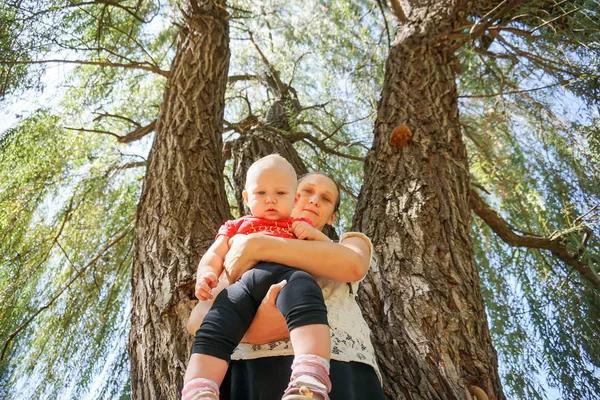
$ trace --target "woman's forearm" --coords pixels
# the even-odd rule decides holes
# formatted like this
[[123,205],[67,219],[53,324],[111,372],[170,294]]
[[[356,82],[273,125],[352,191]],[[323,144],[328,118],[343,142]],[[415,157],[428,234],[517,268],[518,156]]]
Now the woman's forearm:
[[256,317],[253,321],[250,327],[242,339],[241,343],[247,343],[255,345],[260,345],[277,341],[288,339],[290,336],[284,317],[282,317],[283,324],[279,323],[276,325],[271,324],[274,321],[264,321],[263,319]]
[[255,235],[250,239],[255,242],[254,247],[260,260],[279,263],[300,269],[314,275],[341,282],[353,282],[362,279],[368,270],[370,259],[370,250],[368,245],[364,240],[356,238],[350,238],[339,244],[328,242],[278,238],[264,235]]

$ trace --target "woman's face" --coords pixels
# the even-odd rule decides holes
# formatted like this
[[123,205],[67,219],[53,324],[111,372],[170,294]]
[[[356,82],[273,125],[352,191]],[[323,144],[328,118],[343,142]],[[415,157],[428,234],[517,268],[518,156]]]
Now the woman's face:
[[331,225],[335,218],[334,208],[339,195],[336,185],[330,178],[320,174],[313,174],[304,178],[298,183],[297,192],[297,201],[292,212],[292,217],[299,218],[303,217],[311,220],[314,227],[320,230],[326,225]]

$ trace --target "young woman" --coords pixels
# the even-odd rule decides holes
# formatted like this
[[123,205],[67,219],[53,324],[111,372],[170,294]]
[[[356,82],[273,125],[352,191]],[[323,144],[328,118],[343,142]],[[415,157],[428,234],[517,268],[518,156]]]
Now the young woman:
[[[233,236],[224,262],[225,268],[233,282],[259,261],[275,262],[303,270],[317,277],[325,298],[331,335],[331,353],[330,376],[333,390],[328,394],[331,400],[371,399],[376,400],[384,399],[369,329],[356,302],[358,283],[366,274],[369,267],[372,250],[370,240],[362,233],[347,233],[341,237],[339,243],[278,238],[259,234]],[[220,388],[222,400],[280,400],[289,382],[294,353],[290,344],[286,321],[275,306],[275,300],[284,283],[273,286],[265,298],[244,338],[233,354],[227,374]],[[315,228],[322,229],[325,225],[333,223],[339,202],[339,191],[336,183],[325,175],[314,173],[299,179],[297,191],[300,195],[292,213],[295,218],[310,218]],[[199,303],[191,314],[188,330],[194,333],[210,307],[210,300]],[[222,279],[215,291],[221,290],[228,283]]]

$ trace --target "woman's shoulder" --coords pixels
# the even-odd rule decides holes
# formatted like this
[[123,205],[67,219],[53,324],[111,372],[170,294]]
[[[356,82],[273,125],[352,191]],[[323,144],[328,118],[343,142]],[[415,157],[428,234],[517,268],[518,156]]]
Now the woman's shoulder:
[[345,232],[347,233],[343,233],[339,240],[339,242],[352,238],[358,238],[364,241],[370,245],[371,246],[372,246],[371,241],[368,236],[361,232]]
[[339,238],[339,243],[343,244],[344,242],[349,243],[355,243],[365,245],[368,250],[369,254],[369,259],[371,259],[373,252],[373,246],[371,241],[368,236],[360,232],[346,232]]

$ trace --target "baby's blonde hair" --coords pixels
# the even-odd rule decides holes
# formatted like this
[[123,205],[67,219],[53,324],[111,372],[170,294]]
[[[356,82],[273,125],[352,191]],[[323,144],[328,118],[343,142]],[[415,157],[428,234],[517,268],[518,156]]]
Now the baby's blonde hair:
[[262,168],[276,167],[281,168],[286,170],[290,173],[290,177],[295,181],[297,181],[297,175],[292,165],[284,158],[276,153],[274,153],[267,156],[261,158],[253,163],[248,169],[246,174],[246,178],[245,187],[248,188],[248,177]]

